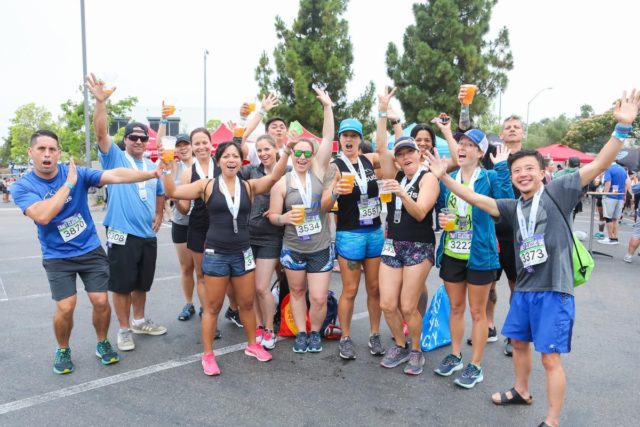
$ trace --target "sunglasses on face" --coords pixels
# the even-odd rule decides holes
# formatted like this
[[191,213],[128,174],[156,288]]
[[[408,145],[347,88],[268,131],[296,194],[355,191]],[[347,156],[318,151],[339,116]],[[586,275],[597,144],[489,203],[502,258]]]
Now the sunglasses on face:
[[147,136],[131,135],[127,136],[127,137],[130,141],[135,142],[139,141],[147,143],[149,139],[149,137]]
[[305,158],[311,158],[313,154],[313,151],[309,150],[294,150],[293,153],[295,157],[300,157],[304,155]]

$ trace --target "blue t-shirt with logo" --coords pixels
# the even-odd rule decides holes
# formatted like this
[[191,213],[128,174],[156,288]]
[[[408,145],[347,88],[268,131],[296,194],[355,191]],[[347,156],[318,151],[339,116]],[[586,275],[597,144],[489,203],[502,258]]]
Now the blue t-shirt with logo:
[[[609,191],[612,192],[616,192],[625,193],[625,185],[627,177],[627,173],[625,172],[624,168],[617,164],[614,164],[608,168],[604,175],[604,182],[610,182],[611,184]],[[605,196],[609,198],[621,200],[625,198],[624,194],[619,195],[611,196]]]
[[[41,246],[43,259],[54,259],[75,257],[86,254],[100,246],[100,241],[88,207],[87,196],[89,187],[97,187],[104,172],[98,170],[81,167],[77,167],[77,181],[70,193],[61,211],[46,225],[37,224],[38,236]],[[10,189],[15,202],[21,209],[23,213],[31,206],[36,203],[51,198],[64,185],[68,174],[68,166],[58,165],[58,173],[53,179],[44,179],[31,172],[16,182]]]
[[[154,178],[141,183],[137,183],[110,185],[108,189],[108,202],[107,213],[103,221],[104,225],[112,229],[143,238],[151,238],[156,236],[152,228],[156,207],[156,196],[164,196],[162,182]],[[99,156],[102,167],[106,170],[122,167],[127,168],[133,167],[122,150],[113,143],[107,153],[100,152]],[[143,162],[145,162],[148,171],[156,170],[156,166],[148,159],[137,160],[130,157],[134,162],[138,170],[143,170]],[[139,186],[144,189],[139,192]],[[142,195],[146,196],[144,201]]]

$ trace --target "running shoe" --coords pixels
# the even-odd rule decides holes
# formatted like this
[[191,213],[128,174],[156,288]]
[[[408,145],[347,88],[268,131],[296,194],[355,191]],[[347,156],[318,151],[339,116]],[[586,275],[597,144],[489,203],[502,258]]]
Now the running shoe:
[[242,323],[240,319],[239,310],[233,310],[229,307],[225,313],[225,318],[234,323],[237,327],[241,328],[243,327]]
[[194,304],[186,304],[182,309],[178,317],[178,320],[183,321],[189,320],[195,313],[195,309],[193,305]]
[[513,353],[513,350],[510,338],[506,338],[505,341],[505,345],[504,352],[505,356],[510,357],[512,357]]
[[448,354],[443,360],[440,364],[434,371],[436,374],[443,376],[450,376],[454,372],[463,369],[462,359],[461,354],[459,357],[452,354]]
[[293,350],[293,352],[298,353],[306,353],[308,349],[308,345],[307,336],[306,332],[299,332],[296,336],[294,343]]
[[218,329],[216,329],[216,332],[214,338],[215,340],[223,338],[222,337],[222,335],[220,330]]
[[132,323],[131,328],[131,332],[138,334],[143,334],[156,336],[165,334],[167,332],[167,328],[163,326],[159,325],[155,323],[150,319],[146,318],[143,324],[137,326]]
[[370,353],[375,356],[383,356],[385,352],[385,350],[383,346],[382,345],[381,338],[379,333],[373,333],[369,338],[369,340],[368,345],[370,349]]
[[603,239],[605,238],[605,234],[601,232],[596,232],[595,234],[594,232],[593,238],[599,239]]
[[57,374],[66,374],[74,372],[74,365],[71,359],[71,352],[70,348],[58,348],[56,351],[53,368],[53,372]]
[[262,362],[266,362],[272,360],[272,355],[267,351],[264,348],[261,344],[256,343],[252,345],[246,345],[244,353],[249,356],[254,357],[258,360]]
[[597,240],[598,243],[606,245],[615,245],[619,244],[619,241],[617,239],[613,240],[609,238],[605,238],[603,239]]
[[124,351],[129,351],[135,349],[135,345],[132,334],[130,328],[125,330],[119,330],[117,337],[117,346],[119,350]]
[[398,347],[396,344],[386,351],[383,359],[380,364],[382,367],[389,368],[393,368],[399,366],[399,365],[408,361],[410,357],[410,349],[408,348]]
[[323,350],[322,346],[321,337],[318,331],[311,331],[309,338],[308,346],[307,351],[310,352],[315,353],[320,352]]
[[407,363],[404,368],[404,373],[410,375],[420,375],[423,371],[423,367],[425,363],[425,359],[422,350],[412,350],[410,353],[409,359]]
[[105,340],[98,342],[96,348],[96,355],[100,360],[103,365],[108,365],[113,364],[119,362],[119,356],[117,352],[113,348],[111,344],[107,338]]
[[632,255],[626,254],[624,257],[624,261],[628,263],[632,263],[633,257]]
[[220,374],[220,370],[215,358],[214,352],[203,354],[202,359],[202,364],[203,370],[205,375],[214,376]]
[[271,350],[275,348],[276,340],[276,336],[273,330],[265,329],[263,333],[261,343],[264,348]]
[[356,360],[356,355],[352,339],[348,336],[345,337],[342,337],[339,343],[339,355],[342,359],[349,360]]
[[264,327],[262,325],[258,325],[256,328],[256,334],[255,332],[256,338],[256,343],[261,343],[263,338],[264,331]]
[[[489,328],[488,331],[488,336],[486,342],[495,342],[498,340],[497,335],[497,328],[494,326],[493,328]],[[472,345],[472,339],[468,337],[467,342],[468,345]]]
[[483,381],[483,375],[482,368],[476,365],[469,363],[464,369],[460,375],[454,380],[454,383],[459,386],[464,388],[469,389],[473,388],[476,384]]

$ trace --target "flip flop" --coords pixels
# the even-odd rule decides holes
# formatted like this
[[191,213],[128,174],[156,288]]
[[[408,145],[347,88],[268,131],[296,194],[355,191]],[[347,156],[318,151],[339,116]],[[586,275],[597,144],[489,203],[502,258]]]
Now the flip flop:
[[[500,392],[500,401],[496,401],[492,398],[492,402],[497,405],[509,405],[516,404],[531,405],[533,401],[533,396],[531,396],[527,399],[524,399],[517,391],[515,387],[506,392]],[[507,394],[509,391],[511,394],[511,398],[508,397]]]

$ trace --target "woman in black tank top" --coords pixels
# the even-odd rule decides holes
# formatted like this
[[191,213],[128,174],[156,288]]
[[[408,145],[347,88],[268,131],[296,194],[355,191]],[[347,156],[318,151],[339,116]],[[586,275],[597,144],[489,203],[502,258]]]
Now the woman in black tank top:
[[[376,138],[382,171],[382,176],[385,180],[385,189],[393,194],[391,202],[387,204],[388,210],[387,222],[388,226],[388,235],[382,253],[382,262],[380,268],[380,300],[385,319],[395,339],[395,345],[386,352],[381,365],[388,368],[393,368],[404,362],[408,362],[404,370],[405,374],[416,375],[422,373],[425,360],[420,347],[420,342],[422,327],[422,317],[418,309],[418,302],[424,287],[425,280],[433,264],[435,238],[431,224],[431,213],[439,194],[438,179],[432,174],[423,170],[421,154],[412,137],[403,137],[396,140],[393,155],[387,148],[387,109],[395,89],[390,92],[379,96],[379,115]],[[411,349],[408,348],[402,325],[402,318],[406,320],[411,338]],[[395,164],[401,168],[399,172]]]
[[206,204],[211,226],[207,236],[206,249],[203,265],[205,274],[204,311],[202,322],[202,335],[203,351],[202,364],[205,375],[218,375],[220,372],[213,353],[213,342],[219,312],[223,304],[227,284],[230,280],[237,300],[241,318],[247,338],[246,354],[262,361],[270,361],[271,355],[255,340],[256,321],[253,309],[255,295],[254,272],[255,267],[249,244],[248,217],[251,207],[251,199],[257,195],[268,192],[281,177],[285,169],[288,157],[286,153],[275,166],[272,173],[261,178],[245,181],[238,178],[243,159],[240,147],[237,143],[230,142],[219,145],[216,155],[216,160],[221,170],[221,175],[214,179],[202,180],[176,187],[170,175],[162,176],[166,195],[183,200],[202,199]]

